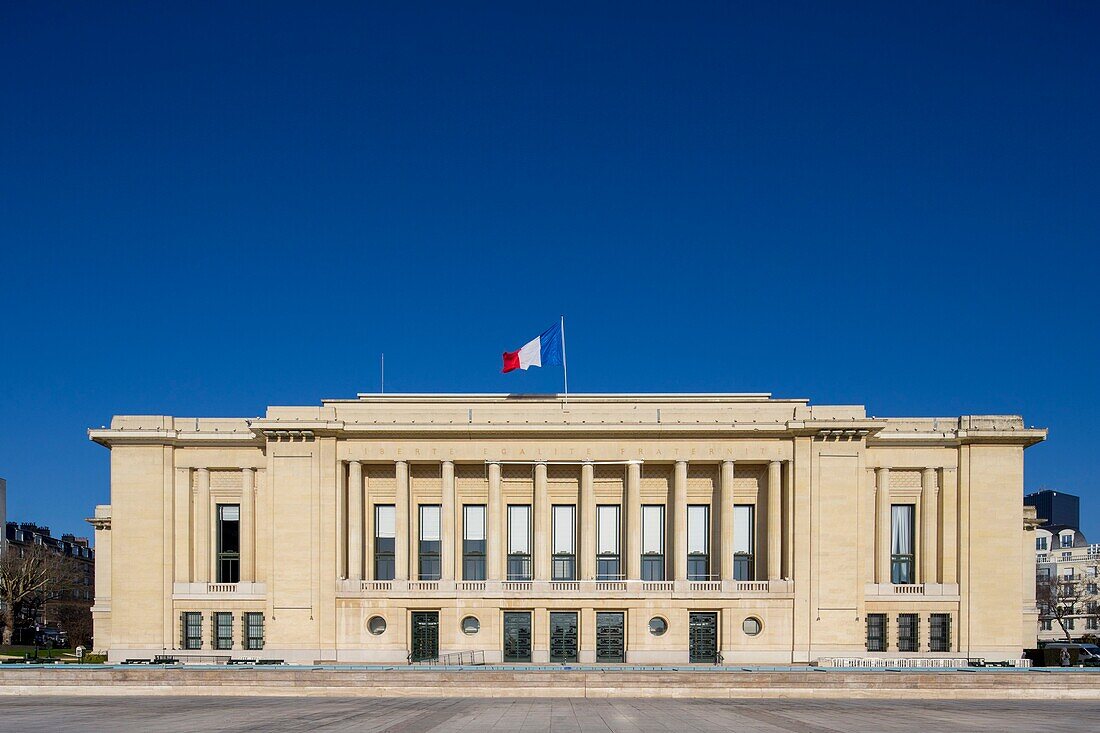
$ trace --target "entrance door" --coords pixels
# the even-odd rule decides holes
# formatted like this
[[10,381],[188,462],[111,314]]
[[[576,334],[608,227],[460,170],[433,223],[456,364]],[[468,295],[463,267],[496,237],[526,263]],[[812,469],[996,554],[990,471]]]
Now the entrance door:
[[550,612],[550,623],[549,660],[553,663],[574,663],[578,661],[578,614],[574,612]]
[[596,661],[606,663],[625,663],[625,618],[623,612],[597,612],[596,617]]
[[503,662],[531,662],[532,638],[530,612],[504,612]]
[[693,663],[717,663],[718,645],[718,630],[717,613],[713,612],[692,613],[689,617],[689,661]]
[[439,654],[439,612],[414,612],[411,614],[412,620],[412,632],[410,662],[418,662],[436,659]]

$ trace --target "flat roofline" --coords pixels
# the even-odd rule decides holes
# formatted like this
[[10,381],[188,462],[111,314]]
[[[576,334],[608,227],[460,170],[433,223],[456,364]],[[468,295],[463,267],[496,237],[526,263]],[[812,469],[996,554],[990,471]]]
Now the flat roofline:
[[614,401],[619,402],[726,402],[763,401],[806,404],[810,401],[805,398],[773,398],[771,393],[571,393],[567,396],[561,393],[357,393],[356,398],[325,398],[321,403],[392,402],[515,402],[562,401],[566,399],[577,403]]

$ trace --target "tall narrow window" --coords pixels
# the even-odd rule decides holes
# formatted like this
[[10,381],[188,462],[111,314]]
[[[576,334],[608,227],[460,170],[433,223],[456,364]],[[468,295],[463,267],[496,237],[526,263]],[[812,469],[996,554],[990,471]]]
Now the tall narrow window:
[[930,652],[948,652],[951,650],[950,629],[951,618],[949,613],[932,613],[930,616]]
[[239,505],[226,505],[218,504],[217,509],[217,583],[239,583],[240,555],[240,510]]
[[688,505],[687,512],[688,536],[687,541],[687,572],[689,580],[710,580],[709,549],[709,505]]
[[886,630],[887,619],[886,614],[878,613],[869,613],[866,617],[866,647],[868,652],[885,652],[887,648]]
[[463,579],[467,581],[485,581],[486,574],[485,505],[465,505],[463,509]]
[[641,510],[642,518],[641,580],[660,581],[665,580],[665,554],[664,550],[665,510],[664,505],[644,505]]
[[907,504],[892,505],[891,510],[892,527],[891,532],[891,563],[892,571],[891,575],[893,584],[910,584],[914,582],[914,555],[913,546],[914,524],[914,506]]
[[571,581],[576,579],[575,536],[575,505],[554,505],[552,509],[552,534],[553,540],[552,553],[552,580],[561,581]]
[[375,570],[374,579],[379,581],[393,580],[395,576],[396,520],[395,505],[375,505],[375,551],[374,562]]
[[751,581],[755,579],[755,505],[734,505],[733,510],[733,548],[734,552],[733,561],[734,565],[733,572],[734,579],[740,581]]
[[903,613],[898,615],[898,652],[915,652],[919,651],[919,615],[914,613]]
[[596,564],[597,580],[617,580],[622,578],[620,562],[620,505],[599,505],[597,509],[597,549]]
[[425,581],[439,580],[441,576],[441,518],[439,505],[419,505],[419,535],[418,558],[419,569],[418,576],[420,580]]
[[263,649],[264,643],[264,615],[260,612],[246,612],[244,615],[244,630],[243,647],[247,650],[259,650]]
[[202,648],[202,614],[199,612],[183,612],[181,615],[181,648],[187,650],[197,650]]
[[213,648],[219,650],[228,650],[232,649],[233,643],[233,614],[230,612],[214,612],[213,637]]
[[514,581],[526,581],[532,579],[531,539],[531,507],[527,505],[508,505],[508,544],[507,579]]

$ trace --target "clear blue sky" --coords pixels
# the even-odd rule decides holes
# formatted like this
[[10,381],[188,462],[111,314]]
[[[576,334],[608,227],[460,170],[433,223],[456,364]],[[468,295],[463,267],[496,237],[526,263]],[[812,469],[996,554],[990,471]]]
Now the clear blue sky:
[[378,352],[386,351],[387,391],[551,391],[561,384],[558,369],[500,375],[500,353],[518,347],[565,313],[573,391],[763,391],[825,403],[861,403],[878,416],[1022,413],[1029,424],[1050,427],[1050,440],[1028,451],[1026,488],[1055,487],[1082,495],[1086,530],[1100,540],[1100,489],[1096,479],[1098,234],[1100,230],[1100,5],[1091,2],[614,4],[489,4],[67,3],[6,3],[0,11],[0,386],[0,475],[9,479],[9,516],[84,534],[94,505],[108,500],[109,454],[84,434],[119,413],[255,417],[270,404],[308,404],[378,388]]

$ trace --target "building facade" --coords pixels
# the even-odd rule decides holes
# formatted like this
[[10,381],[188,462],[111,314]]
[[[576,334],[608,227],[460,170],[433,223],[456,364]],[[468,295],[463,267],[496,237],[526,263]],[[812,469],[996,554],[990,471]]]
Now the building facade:
[[1025,496],[1025,505],[1034,507],[1040,524],[1035,531],[1036,581],[1041,595],[1043,584],[1050,584],[1054,578],[1053,588],[1061,595],[1062,610],[1057,613],[1040,607],[1038,641],[1065,640],[1067,634],[1074,639],[1100,635],[1100,544],[1089,543],[1080,528],[1078,496],[1059,491],[1044,490]]
[[735,395],[570,395],[366,395],[310,407],[270,407],[265,417],[251,420],[121,416],[89,436],[111,450],[111,504],[96,507],[96,643],[113,660],[164,653],[278,658],[296,662],[401,663],[456,653],[479,654],[488,662],[672,663],[802,663],[826,656],[929,655],[1016,658],[1035,638],[1033,534],[1024,528],[1023,450],[1046,437],[1014,416],[879,419],[857,406],[820,406],[758,394]]

